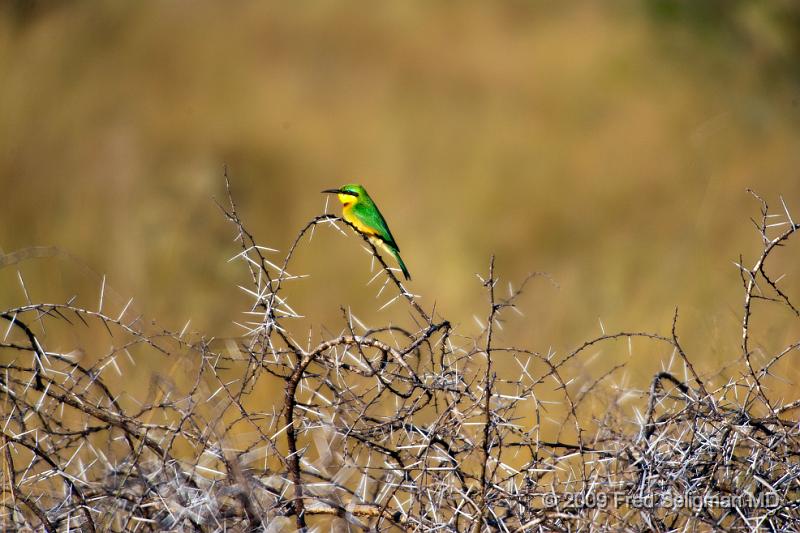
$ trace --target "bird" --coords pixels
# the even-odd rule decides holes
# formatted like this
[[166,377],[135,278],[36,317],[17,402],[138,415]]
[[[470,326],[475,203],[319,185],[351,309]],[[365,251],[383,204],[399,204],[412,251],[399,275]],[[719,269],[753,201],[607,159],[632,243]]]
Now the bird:
[[347,184],[338,189],[328,189],[320,192],[330,194],[336,194],[342,204],[344,220],[350,223],[361,233],[367,236],[371,243],[382,249],[395,258],[406,280],[411,280],[411,276],[400,255],[400,249],[391,233],[385,220],[378,208],[363,186],[359,184]]

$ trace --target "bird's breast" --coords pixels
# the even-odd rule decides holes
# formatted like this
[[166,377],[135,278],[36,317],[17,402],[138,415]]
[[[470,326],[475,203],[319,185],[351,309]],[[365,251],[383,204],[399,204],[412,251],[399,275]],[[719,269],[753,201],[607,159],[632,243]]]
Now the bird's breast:
[[354,225],[358,231],[368,235],[374,235],[378,232],[373,228],[363,223],[353,212],[351,207],[345,207],[343,210],[343,218],[348,222]]

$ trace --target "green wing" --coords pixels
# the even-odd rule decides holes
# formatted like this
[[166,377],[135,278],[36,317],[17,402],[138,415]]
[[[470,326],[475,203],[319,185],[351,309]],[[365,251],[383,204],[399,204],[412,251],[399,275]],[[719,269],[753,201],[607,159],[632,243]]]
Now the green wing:
[[406,280],[410,280],[411,276],[400,256],[398,246],[392,235],[384,218],[372,200],[365,194],[366,197],[362,197],[359,203],[354,206],[352,212],[360,222],[376,231],[376,236],[380,238],[397,261]]
[[384,218],[372,200],[365,201],[365,199],[361,199],[363,200],[353,207],[353,213],[362,223],[376,230],[379,238],[385,242],[388,246],[399,253],[399,248],[392,235]]

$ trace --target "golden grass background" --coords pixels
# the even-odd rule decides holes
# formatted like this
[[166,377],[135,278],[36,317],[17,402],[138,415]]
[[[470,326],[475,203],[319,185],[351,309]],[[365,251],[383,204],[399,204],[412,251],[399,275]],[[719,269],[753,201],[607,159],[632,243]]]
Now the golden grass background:
[[[85,305],[97,301],[103,273],[107,276],[108,304],[120,307],[132,296],[140,313],[178,331],[186,324],[207,336],[234,336],[246,299],[235,286],[243,282],[241,266],[225,262],[238,251],[231,229],[211,199],[223,199],[223,164],[227,163],[241,212],[261,243],[285,251],[299,227],[325,207],[319,190],[355,181],[365,184],[387,218],[414,278],[410,288],[466,332],[478,331],[472,315],[485,316],[485,296],[473,274],[484,271],[493,252],[503,280],[519,280],[529,271],[549,271],[559,286],[537,283],[522,303],[527,316],[509,324],[503,334],[515,344],[562,353],[604,329],[668,331],[675,306],[681,308],[680,335],[699,369],[710,370],[737,356],[742,287],[733,260],[758,252],[758,237],[749,220],[759,207],[744,190],[749,186],[777,205],[779,193],[800,214],[800,89],[798,85],[796,10],[790,2],[710,2],[703,9],[684,2],[569,3],[517,2],[288,3],[208,2],[139,3],[93,2],[68,4],[16,1],[0,7],[0,246],[6,253],[32,246],[55,246],[81,260],[49,257],[6,265],[0,272],[3,309],[26,301],[16,271],[23,275],[33,301],[59,301],[75,293]],[[369,261],[358,240],[319,230],[294,264],[310,278],[291,288],[292,305],[309,318],[314,337],[340,329],[343,304],[370,326],[408,318],[374,297]],[[634,357],[627,366],[629,384],[643,389],[670,354]],[[758,323],[766,349],[787,343],[797,326],[779,316]],[[628,357],[623,347],[587,364],[585,373],[596,376]],[[798,294],[796,259],[783,256],[784,287]],[[796,381],[797,371],[785,367],[787,379]]]

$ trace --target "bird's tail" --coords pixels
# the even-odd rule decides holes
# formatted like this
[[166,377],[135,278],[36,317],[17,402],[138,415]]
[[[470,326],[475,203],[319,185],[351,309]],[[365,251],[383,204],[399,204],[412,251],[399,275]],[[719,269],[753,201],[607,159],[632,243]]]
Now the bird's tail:
[[409,272],[400,256],[399,252],[397,250],[391,249],[392,254],[396,260],[406,280],[412,280]]
[[399,251],[396,247],[376,237],[370,237],[370,241],[377,247],[379,247],[394,257],[398,264],[406,280],[412,280],[409,272],[400,256]]

